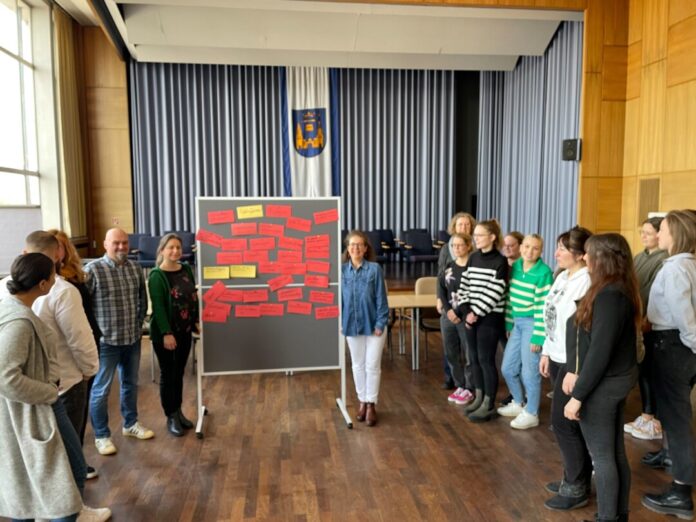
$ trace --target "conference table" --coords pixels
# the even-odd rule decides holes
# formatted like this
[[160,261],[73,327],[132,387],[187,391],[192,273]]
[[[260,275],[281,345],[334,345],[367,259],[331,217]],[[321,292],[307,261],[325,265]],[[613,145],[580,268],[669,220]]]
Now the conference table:
[[434,308],[436,305],[437,296],[433,294],[398,293],[396,294],[388,295],[388,305],[390,309],[396,309],[400,310],[399,328],[399,353],[403,354],[405,350],[404,310],[409,309],[413,311],[411,318],[411,342],[412,370],[419,370],[419,344],[420,336],[419,332],[420,312],[420,308]]

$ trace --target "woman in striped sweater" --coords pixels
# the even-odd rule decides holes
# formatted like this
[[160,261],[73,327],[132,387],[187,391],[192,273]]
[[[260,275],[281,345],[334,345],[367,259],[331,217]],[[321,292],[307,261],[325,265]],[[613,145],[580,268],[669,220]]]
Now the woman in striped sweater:
[[[509,333],[509,338],[504,354],[501,370],[514,400],[498,409],[498,414],[508,417],[515,417],[510,424],[514,429],[526,429],[538,426],[539,422],[538,413],[540,400],[541,378],[539,371],[540,352],[545,338],[543,312],[544,302],[553,281],[553,272],[540,258],[543,247],[543,239],[537,233],[524,237],[521,249],[521,257],[514,262],[511,269],[510,285],[506,311],[506,329]],[[526,407],[522,406],[526,393]]]
[[459,296],[460,315],[465,321],[467,343],[469,350],[473,382],[483,382],[483,390],[476,390],[475,400],[464,410],[472,422],[481,422],[488,421],[496,415],[495,404],[495,397],[498,385],[498,376],[495,364],[495,355],[499,339],[504,331],[505,298],[509,268],[506,258],[498,251],[502,242],[502,236],[498,222],[494,220],[480,222],[476,227],[473,235],[477,251],[471,254],[460,285]]

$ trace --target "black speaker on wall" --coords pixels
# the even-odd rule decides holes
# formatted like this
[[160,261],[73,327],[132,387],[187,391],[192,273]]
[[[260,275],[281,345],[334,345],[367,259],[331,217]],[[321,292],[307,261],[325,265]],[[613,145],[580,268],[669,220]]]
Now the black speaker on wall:
[[581,139],[567,139],[562,141],[562,160],[567,161],[579,161],[581,158]]

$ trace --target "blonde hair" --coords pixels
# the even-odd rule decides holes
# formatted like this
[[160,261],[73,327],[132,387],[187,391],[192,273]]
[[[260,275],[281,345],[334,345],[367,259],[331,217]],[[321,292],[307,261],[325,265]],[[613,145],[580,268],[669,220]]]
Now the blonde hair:
[[540,246],[543,251],[544,241],[542,237],[542,236],[536,233],[531,233],[533,234],[527,234],[524,238],[522,242],[527,238],[534,239],[540,242]]
[[82,261],[75,247],[65,232],[57,229],[51,229],[46,231],[55,238],[63,248],[64,252],[64,257],[61,261],[60,275],[68,281],[75,283],[83,283],[86,279],[86,275],[82,267]]
[[460,218],[466,218],[469,222],[471,228],[469,233],[472,234],[477,224],[476,220],[471,214],[464,212],[457,212],[451,219],[448,226],[447,231],[451,236],[455,233],[455,229],[456,223]]
[[681,253],[696,253],[696,214],[688,210],[674,210],[669,212],[665,217],[666,222],[673,240],[672,247],[669,252],[670,256]]
[[177,240],[183,249],[183,243],[181,238],[175,233],[168,233],[161,238],[160,242],[156,251],[156,266],[160,266],[163,260],[162,252],[170,240]]

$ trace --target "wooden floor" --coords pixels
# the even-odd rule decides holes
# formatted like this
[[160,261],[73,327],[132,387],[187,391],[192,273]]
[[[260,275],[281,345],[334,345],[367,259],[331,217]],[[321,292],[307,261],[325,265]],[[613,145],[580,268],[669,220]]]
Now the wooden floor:
[[[442,366],[438,335],[430,334],[430,360],[421,362],[421,371],[411,372],[409,356],[384,354],[378,426],[371,429],[360,423],[349,431],[335,405],[340,383],[339,371],[212,377],[204,379],[206,403],[210,410],[202,441],[191,432],[179,440],[167,434],[156,385],[150,381],[150,346],[145,341],[141,366],[140,421],[156,431],[156,438],[145,442],[121,437],[116,385],[110,399],[111,425],[119,453],[105,458],[96,453],[90,427],[84,448],[89,463],[99,469],[100,477],[87,483],[86,502],[94,506],[111,506],[116,521],[203,521],[280,520],[393,521],[416,520],[439,521],[568,521],[592,518],[597,505],[569,513],[554,513],[543,508],[545,482],[561,478],[560,455],[548,426],[549,399],[543,398],[541,428],[521,432],[510,429],[505,418],[482,424],[469,423],[457,407],[446,402],[446,392],[440,389]],[[653,442],[643,442],[626,436],[633,477],[631,521],[661,520],[640,506],[640,494],[669,482],[667,474],[642,467],[638,460],[643,453],[658,446]],[[185,412],[192,416],[195,408],[195,382],[189,370],[185,390]],[[627,417],[634,417],[640,408],[634,392]],[[349,377],[349,410],[354,414],[355,402]]]

